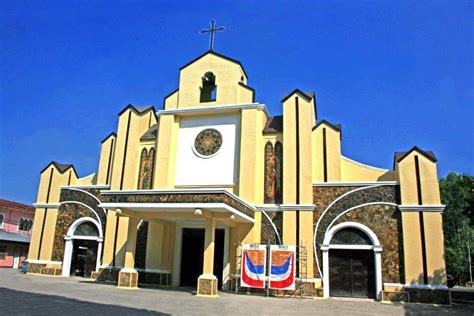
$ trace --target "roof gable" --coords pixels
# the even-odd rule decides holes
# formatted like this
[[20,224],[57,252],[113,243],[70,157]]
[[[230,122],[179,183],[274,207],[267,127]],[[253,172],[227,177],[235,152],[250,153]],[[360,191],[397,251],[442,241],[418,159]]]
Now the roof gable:
[[58,170],[60,174],[63,174],[71,168],[74,172],[77,178],[79,178],[77,173],[73,165],[74,164],[65,164],[54,161],[53,161],[47,165],[40,173],[42,174],[45,171],[52,165]]
[[211,50],[208,51],[189,62],[180,68],[180,71],[184,69],[192,64],[196,62],[202,58],[210,54],[211,55],[221,58],[236,64],[239,65],[243,72],[246,78],[248,79],[248,76],[240,61],[236,60],[221,54],[214,52],[216,51],[210,51]]
[[415,151],[434,163],[436,163],[437,159],[435,155],[432,151],[425,151],[416,146],[415,146],[408,151],[404,152],[395,152],[394,155],[393,169],[395,169],[395,165],[403,160],[408,156],[414,151]]
[[314,98],[315,94],[314,92],[303,92],[297,88],[290,93],[285,95],[281,101],[283,103],[293,95],[296,93],[303,97],[305,100],[305,101],[309,102]]

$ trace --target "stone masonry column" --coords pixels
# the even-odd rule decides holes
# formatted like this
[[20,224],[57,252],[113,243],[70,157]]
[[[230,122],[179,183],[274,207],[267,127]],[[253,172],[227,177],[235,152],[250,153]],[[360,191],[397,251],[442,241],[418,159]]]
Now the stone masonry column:
[[118,283],[117,288],[123,288],[134,289],[138,288],[138,272],[134,269],[135,263],[135,255],[137,235],[137,228],[139,219],[135,217],[129,217],[128,231],[126,244],[125,257],[124,268],[120,270],[118,279]]
[[197,295],[200,296],[216,297],[218,293],[217,292],[217,286],[218,282],[217,277],[213,274],[214,264],[215,233],[216,224],[215,219],[211,217],[212,218],[206,218],[205,229],[204,254],[203,270],[203,274],[198,278]]

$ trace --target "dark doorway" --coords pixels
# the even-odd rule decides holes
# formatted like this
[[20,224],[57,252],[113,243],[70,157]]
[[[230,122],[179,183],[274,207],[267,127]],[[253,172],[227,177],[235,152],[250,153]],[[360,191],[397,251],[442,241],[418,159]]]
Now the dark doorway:
[[338,249],[329,251],[329,276],[330,296],[341,297],[370,298],[375,298],[375,277],[374,252],[371,250],[342,250]]
[[[182,243],[181,258],[180,281],[180,286],[191,287],[196,287],[198,278],[202,273],[203,269],[204,241],[205,233],[205,229],[199,229],[183,228]],[[215,234],[214,274],[218,279],[218,286],[220,290],[222,287],[223,256],[224,252],[224,241],[225,229],[216,229]]]
[[70,276],[79,276],[89,278],[96,267],[97,253],[98,243],[94,240],[85,240],[75,239],[73,242],[73,249]]

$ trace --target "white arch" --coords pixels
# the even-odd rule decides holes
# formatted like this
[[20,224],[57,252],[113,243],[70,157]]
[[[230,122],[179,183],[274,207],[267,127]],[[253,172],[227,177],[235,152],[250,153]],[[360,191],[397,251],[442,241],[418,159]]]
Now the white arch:
[[[68,230],[67,234],[64,238],[66,242],[62,267],[62,277],[69,277],[71,265],[73,248],[73,239],[92,240],[97,240],[98,244],[96,267],[95,271],[98,271],[100,264],[100,260],[102,251],[103,235],[102,228],[100,223],[94,219],[90,217],[81,217],[72,223]],[[98,230],[99,235],[98,237],[80,236],[74,236],[74,233],[78,226],[85,222],[90,222],[94,224]]]
[[374,232],[368,227],[360,223],[354,222],[343,222],[333,227],[326,232],[323,243],[323,246],[330,246],[330,242],[336,232],[345,228],[354,228],[358,229],[362,231],[371,239],[373,247],[374,246],[381,246],[378,238]]
[[[360,223],[354,222],[345,222],[337,225],[328,230],[325,234],[323,245],[321,247],[323,254],[323,286],[324,297],[328,299],[330,290],[329,273],[329,249],[355,249],[374,250],[375,279],[375,291],[376,299],[379,300],[381,296],[382,288],[382,280],[381,257],[382,248],[379,240],[375,233],[368,227]],[[363,231],[372,241],[372,246],[364,245],[331,245],[330,242],[336,232],[342,229],[351,227]]]
[[[64,237],[69,237],[74,238],[74,233],[78,226],[83,223],[86,222],[92,222],[97,228],[99,233],[99,237],[97,238],[103,238],[102,228],[99,222],[98,222],[94,219],[90,217],[82,217],[73,222],[68,230],[67,235]],[[76,236],[79,237],[78,239],[80,239],[80,237],[81,236]]]
[[[70,187],[62,187],[62,189],[69,190],[71,190],[81,192],[86,194],[90,196],[95,199],[98,203],[99,204],[102,202],[95,196],[89,192],[78,188]],[[103,210],[105,215],[107,215],[107,213],[105,209],[103,207],[102,210]]]

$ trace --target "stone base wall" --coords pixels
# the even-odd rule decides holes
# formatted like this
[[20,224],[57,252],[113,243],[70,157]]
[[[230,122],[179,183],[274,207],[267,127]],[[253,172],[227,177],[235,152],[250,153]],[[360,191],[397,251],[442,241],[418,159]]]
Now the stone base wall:
[[167,273],[159,273],[153,272],[139,271],[138,284],[164,286],[171,286],[171,274]]
[[396,292],[388,291],[382,291],[382,301],[387,302],[409,302],[409,296],[408,292],[402,291],[394,291]]
[[40,274],[42,268],[46,267],[46,264],[30,263],[28,263],[27,269],[27,273],[30,274]]
[[120,269],[121,268],[112,268],[108,267],[106,268],[99,268],[99,272],[92,272],[91,277],[91,279],[104,282],[107,281],[116,283],[117,281],[118,283],[118,276]]
[[137,288],[138,286],[138,273],[136,272],[120,271],[118,275],[118,281],[117,285],[118,287],[131,288]]
[[404,288],[403,290],[397,291],[382,291],[382,301],[389,302],[396,302],[419,303],[451,305],[451,297],[449,289],[431,289],[409,288]]
[[52,276],[61,276],[62,274],[62,269],[60,268],[54,268],[44,267],[40,269],[40,274]]
[[218,292],[217,289],[217,285],[218,281],[217,278],[207,278],[199,277],[198,280],[197,294],[203,296],[217,296]]
[[425,289],[405,288],[404,290],[408,292],[409,298],[409,302],[416,303],[423,303],[440,304],[451,305],[451,297],[449,289]]

